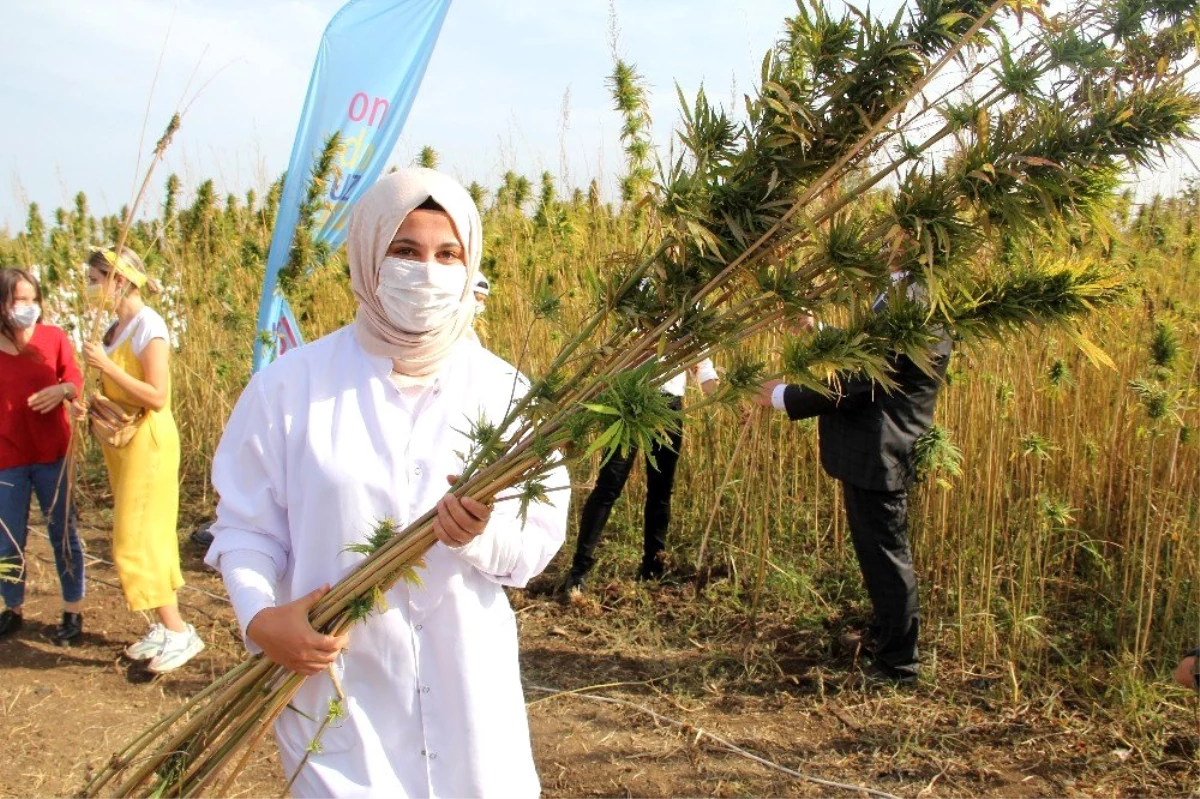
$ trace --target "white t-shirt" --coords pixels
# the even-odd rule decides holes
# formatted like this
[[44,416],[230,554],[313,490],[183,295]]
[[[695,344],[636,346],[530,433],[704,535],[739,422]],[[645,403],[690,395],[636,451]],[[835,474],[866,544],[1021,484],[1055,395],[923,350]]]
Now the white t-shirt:
[[148,306],[144,306],[120,335],[109,345],[105,347],[106,353],[111,355],[126,339],[131,339],[131,345],[134,355],[140,358],[149,342],[157,338],[162,338],[170,344],[170,337],[168,328],[165,321],[158,313]]

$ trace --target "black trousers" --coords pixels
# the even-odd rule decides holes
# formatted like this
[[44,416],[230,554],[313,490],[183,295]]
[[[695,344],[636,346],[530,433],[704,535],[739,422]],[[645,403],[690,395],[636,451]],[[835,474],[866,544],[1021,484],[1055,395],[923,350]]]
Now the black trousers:
[[[654,444],[646,458],[647,484],[644,518],[643,558],[639,575],[644,578],[657,578],[663,574],[662,552],[665,548],[666,535],[670,520],[670,510],[674,479],[682,443],[682,430],[670,435],[670,444]],[[591,571],[595,561],[595,551],[614,504],[621,494],[638,454],[634,448],[623,456],[616,452],[601,468],[594,488],[585,502],[581,512],[578,539],[571,570],[573,578],[581,579]],[[672,398],[672,407],[678,411],[682,406],[682,398]]]
[[843,482],[846,515],[862,576],[873,606],[874,618],[871,629],[876,639],[874,659],[876,663],[899,674],[916,674],[918,669],[919,602],[917,585],[907,533],[907,491],[872,491]]

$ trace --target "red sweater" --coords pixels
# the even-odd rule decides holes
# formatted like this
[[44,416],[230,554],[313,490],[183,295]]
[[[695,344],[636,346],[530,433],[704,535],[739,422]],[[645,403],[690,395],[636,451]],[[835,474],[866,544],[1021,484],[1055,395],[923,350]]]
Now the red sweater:
[[36,324],[32,338],[18,356],[0,351],[0,470],[26,465],[52,463],[64,458],[69,450],[70,426],[66,402],[58,409],[45,414],[34,411],[28,404],[29,397],[42,389],[66,382],[75,384],[77,396],[82,389],[82,377],[76,362],[70,341],[61,329],[52,325]]

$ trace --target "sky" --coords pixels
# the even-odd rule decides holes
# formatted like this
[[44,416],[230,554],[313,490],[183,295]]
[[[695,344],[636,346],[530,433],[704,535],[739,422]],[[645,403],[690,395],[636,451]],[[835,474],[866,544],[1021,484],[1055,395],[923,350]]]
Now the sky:
[[[188,189],[211,176],[221,192],[263,187],[286,168],[321,31],[345,0],[45,0],[31,2],[0,1],[0,100],[7,120],[0,128],[0,226],[23,227],[26,202],[37,201],[46,214],[85,190],[95,212],[114,212],[132,197],[139,152],[149,153],[175,109],[186,104],[182,125],[154,179],[156,192],[171,171],[179,174]],[[567,185],[584,187],[595,177],[611,192],[622,163],[618,142],[619,122],[604,83],[612,68],[610,0],[458,0],[452,4],[423,83],[390,163],[409,164],[425,144],[439,151],[441,169],[494,188],[509,168],[535,179],[546,169]],[[690,97],[703,84],[712,98],[725,103],[749,90],[794,0],[614,0],[618,53],[636,65],[649,83],[656,138],[665,142],[677,121],[676,80]]]
[[[0,228],[23,228],[27,202],[36,201],[46,217],[83,190],[95,213],[114,213],[131,199],[153,146],[176,109],[184,109],[182,126],[154,175],[148,206],[161,202],[161,184],[172,171],[182,177],[185,194],[210,177],[221,195],[263,189],[286,168],[321,32],[344,0],[0,0],[0,104],[6,120],[0,127]],[[595,177],[610,199],[623,162],[618,139],[620,121],[605,85],[613,64],[613,19],[617,54],[635,64],[648,83],[656,143],[664,150],[679,119],[676,83],[690,99],[702,85],[712,101],[737,108],[756,81],[763,56],[795,8],[795,0],[456,0],[451,7],[421,88],[389,164],[410,165],[424,145],[439,152],[442,170],[493,189],[509,168],[534,179],[549,170],[563,187],[585,187]],[[1191,162],[1176,159],[1157,175],[1141,176],[1142,183],[1167,192],[1182,188],[1184,175],[1196,173]],[[881,0],[875,9],[897,8],[899,0]]]

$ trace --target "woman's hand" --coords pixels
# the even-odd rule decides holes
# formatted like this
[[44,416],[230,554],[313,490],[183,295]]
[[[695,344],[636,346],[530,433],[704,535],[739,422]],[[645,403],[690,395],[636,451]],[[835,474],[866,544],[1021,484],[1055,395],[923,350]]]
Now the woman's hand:
[[[448,546],[455,547],[465,546],[484,532],[492,511],[491,507],[469,497],[459,498],[452,494],[446,494],[437,504],[437,516],[433,523],[433,530],[439,541]],[[449,484],[454,485],[458,478],[455,474],[447,477]]]
[[102,345],[91,341],[83,343],[83,354],[87,365],[97,369],[103,374],[108,374],[115,366],[114,362],[109,358]]
[[246,633],[248,638],[263,649],[265,656],[273,662],[301,675],[310,676],[323,670],[336,661],[338,654],[348,643],[348,634],[333,636],[322,634],[313,629],[308,619],[308,613],[330,589],[325,585],[292,602],[259,611],[247,626]]
[[61,404],[69,399],[70,389],[68,383],[63,383],[47,387],[31,395],[27,401],[30,408],[39,413],[45,414],[57,409]]

